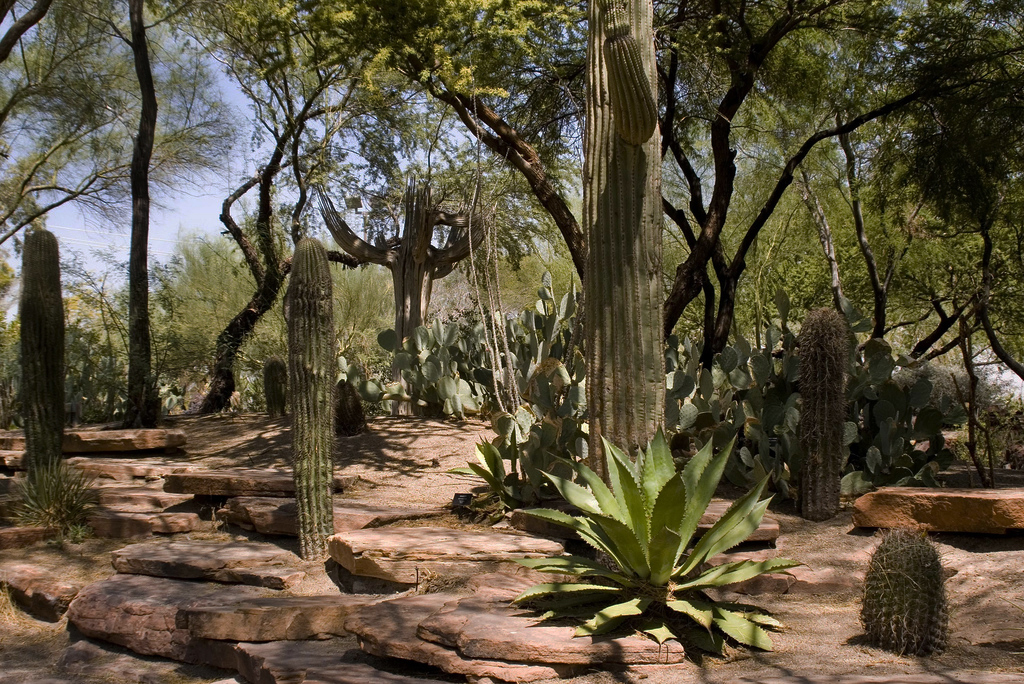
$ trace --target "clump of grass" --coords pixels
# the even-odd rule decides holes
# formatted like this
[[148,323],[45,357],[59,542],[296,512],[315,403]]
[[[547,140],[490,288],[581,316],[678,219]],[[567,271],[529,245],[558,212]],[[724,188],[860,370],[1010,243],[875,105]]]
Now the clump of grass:
[[21,524],[56,529],[62,537],[77,543],[90,533],[86,520],[98,504],[98,495],[91,487],[94,479],[82,472],[72,468],[61,460],[53,463],[43,463],[36,465],[25,479],[18,484],[20,500],[15,509],[15,519]]

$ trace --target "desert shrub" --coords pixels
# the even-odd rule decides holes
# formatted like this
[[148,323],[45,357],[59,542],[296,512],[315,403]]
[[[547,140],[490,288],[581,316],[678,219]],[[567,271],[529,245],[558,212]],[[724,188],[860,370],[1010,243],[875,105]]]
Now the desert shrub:
[[98,495],[92,488],[93,478],[70,466],[63,460],[37,464],[24,480],[18,480],[19,500],[14,516],[22,524],[59,530],[62,535],[80,536],[89,516],[98,503]]

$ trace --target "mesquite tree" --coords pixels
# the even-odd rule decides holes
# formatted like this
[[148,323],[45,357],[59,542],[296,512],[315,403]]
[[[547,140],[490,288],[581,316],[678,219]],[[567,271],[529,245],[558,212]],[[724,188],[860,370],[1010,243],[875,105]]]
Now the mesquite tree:
[[604,0],[590,3],[588,40],[586,126],[584,142],[584,222],[590,246],[585,287],[588,368],[587,389],[590,420],[590,458],[592,468],[607,479],[606,464],[600,441],[602,437],[630,450],[646,444],[664,417],[664,371],[662,329],[661,229],[660,152],[657,119],[651,0]]
[[832,518],[840,511],[840,480],[845,446],[843,442],[846,409],[845,388],[849,351],[850,333],[844,318],[831,307],[810,311],[804,321],[800,334],[800,390],[802,401],[800,436],[804,457],[800,478],[800,513],[806,519],[820,521]]
[[[396,312],[394,330],[399,341],[410,335],[416,327],[423,325],[429,306],[434,281],[450,274],[457,263],[470,256],[471,250],[479,247],[485,235],[484,222],[479,214],[443,212],[432,205],[430,188],[426,184],[418,186],[410,180],[405,196],[405,220],[402,235],[386,247],[371,245],[357,236],[346,223],[322,188],[315,188],[322,214],[329,231],[343,250],[361,262],[369,262],[387,267],[392,272]],[[436,247],[431,243],[437,225],[451,227],[443,247]],[[415,408],[407,402],[394,402],[394,414],[411,414]],[[398,366],[392,366],[393,380],[405,384]]]
[[41,229],[26,234],[23,251],[20,310],[22,369],[22,398],[25,427],[27,465],[30,472],[37,466],[53,465],[61,460],[64,417],[64,315],[61,288],[58,243],[52,232]]
[[334,415],[333,396],[336,372],[336,354],[333,324],[332,285],[326,250],[318,240],[306,237],[297,244],[285,301],[285,313],[288,326],[288,342],[289,392],[293,425],[294,474],[298,512],[300,548],[303,560],[319,560],[326,556],[328,539],[333,533],[333,506],[332,502],[333,470]]

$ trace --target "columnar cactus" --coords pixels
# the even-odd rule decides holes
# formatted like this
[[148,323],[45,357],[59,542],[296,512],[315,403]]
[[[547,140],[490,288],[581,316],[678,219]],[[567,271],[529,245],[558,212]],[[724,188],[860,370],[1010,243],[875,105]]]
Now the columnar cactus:
[[283,416],[286,410],[288,371],[285,362],[277,356],[270,356],[265,362],[263,370],[264,390],[267,412],[271,418]]
[[800,510],[803,517],[810,520],[821,521],[834,517],[840,510],[840,482],[844,456],[843,432],[846,411],[845,388],[849,351],[850,333],[844,318],[831,307],[808,312],[799,336],[801,413],[800,436],[804,457],[800,478]]
[[584,223],[588,234],[589,252],[586,282],[586,308],[587,396],[590,421],[590,466],[604,478],[608,476],[601,438],[635,449],[650,442],[664,415],[664,384],[662,287],[660,141],[657,134],[656,85],[652,24],[653,8],[650,0],[605,0],[590,3],[587,75],[587,114],[584,144]]
[[945,591],[943,569],[937,550],[924,533],[903,529],[896,529],[887,534],[872,556],[866,577],[861,614],[861,621],[870,641],[897,654],[924,656],[943,652],[948,634],[948,605]]
[[61,460],[64,417],[65,380],[64,371],[64,315],[61,288],[58,243],[53,234],[42,229],[26,233],[23,253],[20,310],[22,365],[22,400],[25,424],[27,468],[31,472],[37,466],[53,466]]
[[289,348],[288,365],[292,421],[294,469],[301,555],[306,561],[326,558],[328,538],[333,534],[332,482],[333,478],[332,452],[334,439],[333,412],[333,395],[336,372],[336,356],[332,306],[332,286],[326,252],[319,240],[308,238],[300,241],[296,248],[285,303]]
[[363,432],[366,428],[366,421],[360,395],[352,383],[347,380],[340,380],[337,384],[335,394],[335,426],[336,434],[344,436],[351,436]]

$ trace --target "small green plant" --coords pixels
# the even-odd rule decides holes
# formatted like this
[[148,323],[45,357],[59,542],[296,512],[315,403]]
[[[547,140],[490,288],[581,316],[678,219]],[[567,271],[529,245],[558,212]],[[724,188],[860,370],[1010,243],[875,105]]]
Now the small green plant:
[[707,590],[797,566],[798,562],[781,558],[759,561],[745,560],[708,567],[708,560],[747,539],[760,523],[770,499],[760,500],[767,478],[732,504],[726,513],[690,548],[700,521],[721,478],[733,444],[715,454],[709,442],[678,472],[664,435],[659,431],[645,452],[640,452],[635,462],[606,440],[603,445],[608,458],[611,488],[583,463],[572,466],[584,486],[554,475],[546,475],[565,499],[582,512],[578,517],[547,509],[533,509],[529,514],[575,530],[583,540],[610,560],[612,568],[580,556],[518,560],[523,565],[542,572],[576,576],[581,582],[539,584],[527,590],[514,600],[548,611],[544,618],[592,616],[576,629],[577,636],[602,634],[621,627],[639,630],[662,643],[671,637],[710,652],[722,653],[726,638],[767,651],[773,647],[767,629],[780,627],[780,623],[756,607],[717,601],[708,596]]
[[924,533],[906,529],[895,529],[887,534],[871,558],[866,578],[861,614],[861,621],[869,639],[873,643],[898,654],[924,656],[940,653],[945,649],[948,633],[948,607],[942,565],[937,550]]
[[288,373],[286,364],[280,357],[272,356],[266,359],[263,370],[264,391],[268,416],[273,418],[285,415],[287,403],[287,385]]
[[98,503],[98,495],[92,488],[93,478],[61,461],[49,463],[37,463],[24,480],[18,482],[20,500],[15,510],[15,518],[20,524],[56,529],[63,537],[76,537],[80,536],[89,516]]

